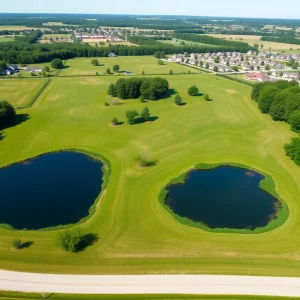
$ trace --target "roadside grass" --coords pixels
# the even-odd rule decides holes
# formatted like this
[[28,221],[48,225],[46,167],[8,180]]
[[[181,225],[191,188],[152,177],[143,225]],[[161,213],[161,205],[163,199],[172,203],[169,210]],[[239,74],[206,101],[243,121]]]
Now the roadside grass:
[[[152,56],[134,56],[132,57],[117,57],[113,58],[103,57],[98,58],[101,66],[93,66],[91,63],[92,58],[81,58],[71,59],[67,61],[65,67],[60,74],[60,76],[67,76],[90,75],[95,75],[97,71],[101,76],[105,73],[107,68],[110,68],[113,73],[113,66],[117,63],[120,67],[120,74],[125,71],[130,71],[134,75],[141,75],[143,71],[145,75],[160,74],[168,74],[171,69],[174,74],[183,73],[187,73],[191,68],[178,64],[171,63],[167,62],[163,65],[158,65],[158,60]],[[192,70],[195,74],[198,71]]]
[[[108,159],[111,165],[111,176],[106,190],[97,204],[95,214],[79,226],[83,233],[94,232],[100,239],[91,247],[80,253],[66,253],[55,246],[56,231],[13,231],[0,228],[0,264],[2,269],[52,273],[111,274],[220,274],[286,276],[300,276],[300,206],[299,202],[300,170],[284,153],[283,146],[296,134],[291,132],[288,124],[272,121],[270,116],[262,114],[250,97],[251,87],[233,81],[207,74],[166,76],[174,93],[164,100],[141,103],[138,99],[122,101],[122,105],[103,106],[105,102],[113,99],[106,94],[109,84],[117,80],[119,76],[99,76],[66,78],[54,77],[33,107],[17,113],[29,114],[31,119],[17,126],[1,131],[0,166],[4,166],[48,152],[63,149],[80,149],[102,155]],[[160,191],[174,178],[199,164],[218,164],[228,162],[244,165],[270,175],[274,179],[276,192],[287,203],[290,213],[288,220],[281,226],[271,231],[259,234],[213,233],[182,224],[166,211],[158,199]],[[125,111],[133,109],[141,112],[146,105],[150,110],[151,115],[159,117],[154,122],[130,125],[126,122]],[[148,152],[157,163],[154,167],[142,169],[137,167],[135,156]],[[11,245],[14,238],[33,241],[33,247],[14,252]],[[190,97],[186,89],[195,84],[201,93],[209,95],[212,101],[208,102],[202,97]],[[178,92],[186,105],[179,108],[173,105],[173,98]],[[142,64],[150,64],[150,68],[156,69],[156,59],[151,65],[148,58],[139,58]],[[114,117],[125,124],[115,127],[108,125]],[[122,61],[121,57],[109,61],[109,66]],[[91,65],[89,60],[78,62]],[[135,68],[137,63],[127,62]],[[31,83],[42,79],[32,79]],[[108,64],[109,58],[103,61]]]
[[[204,300],[265,300],[296,300],[300,298],[282,297],[255,296],[250,296],[210,295],[153,295],[149,294],[131,295],[87,295],[65,294],[45,294],[46,299],[53,300],[104,300],[102,299],[109,300],[121,299],[128,300],[138,300],[142,299],[153,300]],[[12,300],[25,299],[38,300],[43,299],[41,294],[35,293],[24,293],[10,292],[0,291],[0,300]]]
[[210,36],[218,38],[224,38],[228,40],[245,42],[252,46],[257,43],[259,45],[263,44],[264,48],[263,49],[259,48],[260,51],[264,50],[267,51],[271,48],[271,50],[288,50],[293,49],[292,53],[296,52],[294,51],[300,48],[300,46],[299,45],[291,44],[280,43],[263,41],[260,40],[261,36],[243,35],[236,35],[216,34],[207,34]]
[[30,101],[43,85],[47,79],[32,80],[33,79],[22,79],[18,80],[18,79],[11,80],[7,79],[8,80],[0,80],[0,100],[5,100],[11,103],[15,107],[27,105]]

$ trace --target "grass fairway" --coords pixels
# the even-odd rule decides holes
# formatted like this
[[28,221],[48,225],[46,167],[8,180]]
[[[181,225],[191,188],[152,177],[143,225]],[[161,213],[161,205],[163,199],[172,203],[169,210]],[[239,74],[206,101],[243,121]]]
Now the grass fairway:
[[16,107],[23,106],[27,104],[39,90],[43,85],[47,79],[31,80],[33,79],[21,79],[23,80],[17,79],[12,80],[6,79],[8,80],[0,80],[0,100],[5,100],[9,102]]
[[[50,300],[113,300],[117,299],[128,300],[139,300],[143,299],[150,300],[210,300],[296,300],[300,298],[278,297],[254,296],[226,296],[194,295],[80,295],[58,294],[53,294],[51,295],[44,295]],[[41,300],[41,294],[27,293],[5,292],[0,292],[0,300],[15,300],[22,299]]]
[[[98,233],[99,241],[79,254],[64,252],[55,246],[54,240],[57,232],[11,231],[0,228],[0,265],[2,269],[12,269],[22,271],[86,274],[142,274],[168,273],[300,276],[300,169],[284,153],[283,147],[294,135],[287,124],[272,121],[270,116],[262,114],[249,96],[251,87],[209,74],[166,76],[172,88],[179,92],[186,105],[178,108],[173,105],[173,97],[145,104],[135,100],[125,101],[124,105],[104,107],[104,102],[110,100],[106,93],[109,84],[119,78],[114,76],[54,78],[32,108],[22,110],[21,114],[29,114],[29,120],[19,125],[1,132],[0,151],[0,167],[53,150],[76,148],[102,154],[111,162],[112,171],[108,186],[97,206],[96,213],[80,226],[83,232]],[[261,234],[241,234],[213,233],[186,226],[178,222],[163,208],[158,199],[159,192],[173,178],[183,173],[198,163],[213,163],[232,162],[247,165],[271,175],[276,183],[276,190],[289,205],[290,217],[284,225],[272,231]],[[132,126],[125,123],[118,127],[110,127],[109,123],[113,117],[125,122],[124,114],[127,109],[142,110],[147,104],[152,115],[159,117],[156,121]],[[150,169],[139,169],[136,164],[135,156],[147,153],[159,163]],[[109,66],[119,62],[123,70],[129,64],[136,70],[141,67],[128,58],[102,59]],[[197,85],[201,92],[209,94],[213,101],[206,103],[202,97],[189,97],[186,90],[193,84]],[[17,251],[12,250],[11,244],[14,237],[35,242],[30,248]],[[84,63],[84,58],[69,63]],[[142,65],[150,65],[148,57]],[[90,59],[86,59],[86,65],[90,66]],[[64,71],[71,72],[72,67]],[[153,69],[159,67],[154,64]]]
[[71,59],[66,62],[66,68],[59,74],[62,76],[87,75],[95,75],[97,71],[100,74],[104,74],[107,68],[110,68],[113,72],[113,66],[117,63],[120,67],[120,71],[129,71],[133,74],[141,75],[144,70],[145,74],[168,74],[171,69],[175,75],[176,74],[190,71],[195,73],[197,70],[178,64],[165,62],[165,65],[158,65],[158,60],[151,56],[142,57],[138,56],[134,57],[128,57],[102,58],[97,58],[102,66],[94,66],[90,63],[92,58],[87,58]]

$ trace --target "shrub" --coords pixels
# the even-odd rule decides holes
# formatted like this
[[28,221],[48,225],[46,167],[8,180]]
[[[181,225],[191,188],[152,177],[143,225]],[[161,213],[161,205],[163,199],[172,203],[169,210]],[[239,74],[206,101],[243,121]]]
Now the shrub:
[[169,75],[173,75],[173,71],[171,69],[169,72]]
[[107,68],[106,70],[106,74],[111,74],[111,72],[110,68]]
[[142,111],[141,114],[141,118],[145,121],[149,121],[150,119],[150,112],[148,108],[149,107],[145,107]]
[[20,239],[15,239],[12,241],[12,245],[14,249],[21,249],[22,245],[22,243]]
[[80,243],[81,239],[81,234],[79,230],[77,229],[72,229],[74,230],[69,230],[61,231],[59,232],[56,238],[56,245],[60,248],[66,251],[75,252],[77,251],[78,244]]
[[131,125],[135,123],[135,118],[140,115],[138,113],[136,110],[129,110],[125,112],[125,115],[129,124],[131,124]]
[[164,65],[164,62],[162,60],[158,60],[158,65]]
[[116,65],[113,66],[113,71],[117,73],[118,71],[119,73],[120,67],[120,66],[116,64]]
[[115,90],[115,86],[113,83],[109,85],[108,91],[108,95],[113,96],[114,97],[116,93]]
[[61,59],[57,58],[56,58],[52,60],[51,63],[52,68],[57,69],[62,69],[63,67],[63,63]]
[[98,59],[95,58],[91,60],[91,64],[94,66],[99,66],[100,64]]
[[114,117],[111,121],[111,124],[114,125],[118,125],[119,124],[118,119]]
[[206,102],[207,101],[211,101],[211,100],[208,94],[205,94],[204,98]]
[[199,89],[195,86],[191,86],[188,90],[188,94],[191,96],[197,96],[199,93]]
[[174,99],[174,103],[178,106],[182,105],[182,98],[178,95],[176,95]]
[[104,106],[110,106],[110,104],[106,101],[105,100]]
[[145,98],[142,94],[140,97],[140,102],[143,103],[145,102]]
[[46,73],[50,72],[50,67],[48,66],[44,66],[43,69],[43,71],[48,72]]

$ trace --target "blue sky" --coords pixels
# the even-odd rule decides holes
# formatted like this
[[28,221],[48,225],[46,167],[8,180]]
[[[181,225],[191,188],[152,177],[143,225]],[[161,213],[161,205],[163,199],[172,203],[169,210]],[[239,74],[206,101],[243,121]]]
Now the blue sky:
[[41,13],[85,13],[108,14],[149,14],[172,15],[214,16],[220,16],[251,17],[274,18],[300,18],[300,0],[252,0],[248,1],[234,0],[188,0],[184,1],[180,0],[83,0],[1,0],[0,12]]

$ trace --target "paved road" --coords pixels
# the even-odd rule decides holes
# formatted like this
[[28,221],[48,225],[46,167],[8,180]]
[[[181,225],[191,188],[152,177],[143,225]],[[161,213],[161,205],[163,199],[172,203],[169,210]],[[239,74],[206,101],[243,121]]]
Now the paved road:
[[300,278],[261,277],[249,276],[229,276],[207,275],[64,275],[23,273],[0,270],[0,290],[12,291],[29,292],[62,293],[85,294],[205,294],[250,295],[291,296],[300,296]]

